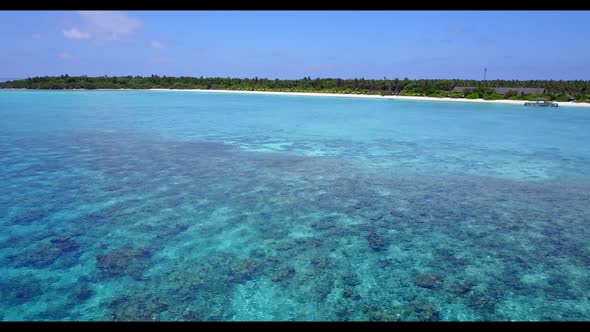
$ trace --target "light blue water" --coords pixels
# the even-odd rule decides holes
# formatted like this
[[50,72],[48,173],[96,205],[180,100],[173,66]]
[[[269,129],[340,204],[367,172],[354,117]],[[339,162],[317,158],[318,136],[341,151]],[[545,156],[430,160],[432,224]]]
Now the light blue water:
[[4,320],[506,320],[588,320],[590,316],[590,230],[590,110],[582,108],[530,109],[522,106],[367,99],[149,91],[0,91],[0,316]]

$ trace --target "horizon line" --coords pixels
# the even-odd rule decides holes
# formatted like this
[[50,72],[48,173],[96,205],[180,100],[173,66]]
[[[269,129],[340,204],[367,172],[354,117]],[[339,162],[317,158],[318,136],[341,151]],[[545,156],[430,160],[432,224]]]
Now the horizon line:
[[487,82],[492,81],[590,81],[590,79],[509,79],[504,78],[488,79],[456,78],[411,78],[407,77],[401,78],[397,77],[391,78],[386,77],[382,78],[350,77],[347,78],[339,77],[311,77],[310,75],[297,78],[280,78],[260,77],[256,76],[250,77],[211,76],[163,75],[154,74],[144,75],[92,75],[80,75],[61,74],[57,75],[30,76],[17,78],[13,77],[4,77],[0,76],[0,79],[22,80],[26,79],[54,77],[59,78],[63,76],[74,77],[79,77],[98,78],[105,77],[109,78],[118,77],[133,77],[148,78],[153,76],[158,77],[183,78],[212,79],[248,79],[271,80],[298,80],[309,79],[313,80],[320,79],[330,79],[353,80],[383,80],[390,81],[397,80],[402,81],[407,80],[411,81],[424,80],[452,80],[475,81]]

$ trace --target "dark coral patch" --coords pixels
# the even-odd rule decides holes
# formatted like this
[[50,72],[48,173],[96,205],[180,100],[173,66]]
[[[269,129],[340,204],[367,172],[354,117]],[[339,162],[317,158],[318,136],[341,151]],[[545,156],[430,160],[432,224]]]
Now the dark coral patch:
[[359,293],[355,288],[351,287],[345,287],[342,294],[342,297],[353,300],[360,300],[361,298],[360,294]]
[[464,295],[471,291],[474,285],[472,282],[452,282],[447,289],[447,291],[453,294],[460,295]]
[[16,255],[12,255],[7,257],[8,261],[12,264],[17,267],[26,267],[43,268],[48,266],[54,263],[61,255],[61,250],[56,246],[45,243],[37,246],[33,249],[28,251],[24,251]]
[[375,251],[379,252],[384,251],[388,248],[389,244],[389,242],[387,238],[378,232],[372,231],[367,236],[367,240],[370,248],[374,251]]
[[399,308],[380,308],[375,306],[371,306],[363,309],[363,310],[367,317],[367,321],[384,322],[392,322],[404,320],[406,314]]
[[118,249],[103,255],[99,255],[96,259],[97,267],[101,272],[103,276],[112,277],[128,275],[135,279],[141,279],[143,272],[152,265],[150,261],[151,253],[148,249]]
[[80,247],[79,244],[70,237],[59,237],[51,240],[51,244],[52,242],[62,253],[71,252],[76,250]]
[[316,256],[312,257],[310,261],[315,268],[322,269],[326,269],[331,267],[332,266],[330,258],[324,255],[320,256]]
[[241,259],[231,266],[231,275],[233,280],[237,282],[241,282],[246,281],[251,279],[257,275],[262,271],[262,265],[259,261],[249,258]]
[[73,296],[76,300],[81,301],[85,301],[92,297],[94,295],[94,291],[87,285],[86,284],[76,287],[74,290]]
[[354,274],[350,273],[346,273],[341,276],[341,279],[344,286],[353,287],[354,287],[360,284],[360,281],[358,277]]
[[279,282],[287,280],[291,278],[295,275],[296,271],[295,269],[291,267],[286,267],[288,268],[283,268],[279,270],[271,275],[271,280],[275,282]]
[[20,277],[16,277],[0,281],[0,291],[2,302],[18,305],[35,300],[44,293],[43,292],[41,281],[32,275],[28,274]]
[[440,312],[434,306],[429,303],[424,302],[420,301],[412,301],[409,305],[409,309],[414,313],[419,321],[440,321]]
[[33,222],[39,221],[47,217],[50,214],[46,211],[40,210],[31,210],[33,211],[28,211],[20,214],[14,219],[14,223],[24,225],[29,224]]
[[467,303],[469,306],[485,316],[495,313],[495,307],[500,300],[492,294],[482,291],[472,291],[467,297]]
[[140,296],[132,296],[124,295],[115,299],[108,304],[109,310],[106,319],[114,321],[156,321],[160,320],[161,315],[169,306],[152,295]]
[[327,230],[336,226],[338,220],[334,217],[327,217],[329,218],[324,218],[318,221],[311,224],[311,226],[314,230],[319,231]]
[[415,285],[416,285],[423,288],[432,289],[437,289],[441,287],[442,285],[442,278],[439,276],[431,274],[419,274],[414,277],[414,281]]

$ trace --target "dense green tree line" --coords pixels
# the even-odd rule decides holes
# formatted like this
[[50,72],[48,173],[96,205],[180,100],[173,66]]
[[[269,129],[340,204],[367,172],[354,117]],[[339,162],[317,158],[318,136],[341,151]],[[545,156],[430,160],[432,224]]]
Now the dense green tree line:
[[[179,89],[218,89],[260,91],[313,92],[338,93],[369,94],[395,94],[415,96],[450,97],[462,97],[492,99],[531,99],[542,97],[553,100],[564,101],[571,97],[579,101],[590,101],[590,81],[577,80],[573,81],[538,80],[521,81],[515,80],[501,80],[485,81],[450,79],[427,79],[421,80],[397,79],[363,79],[315,78],[305,77],[301,79],[291,80],[285,80],[261,78],[226,78],[216,77],[212,78],[196,77],[170,77],[153,75],[148,77],[130,76],[109,77],[105,76],[99,77],[75,76],[62,75],[53,77],[36,77],[0,83],[0,88],[53,89],[134,89],[162,88]],[[494,92],[490,87],[537,88],[546,88],[546,94],[542,96],[530,95],[518,95],[514,93],[509,93],[503,96]],[[465,86],[475,88],[462,92],[451,92],[455,86]]]

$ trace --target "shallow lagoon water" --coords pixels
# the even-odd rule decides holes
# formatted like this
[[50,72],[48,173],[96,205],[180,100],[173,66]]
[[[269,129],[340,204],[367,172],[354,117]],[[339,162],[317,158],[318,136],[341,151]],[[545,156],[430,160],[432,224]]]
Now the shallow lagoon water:
[[536,109],[506,105],[343,98],[149,91],[0,91],[0,319],[5,320],[330,320],[474,321],[485,320],[590,320],[590,242],[590,111],[576,108]]

